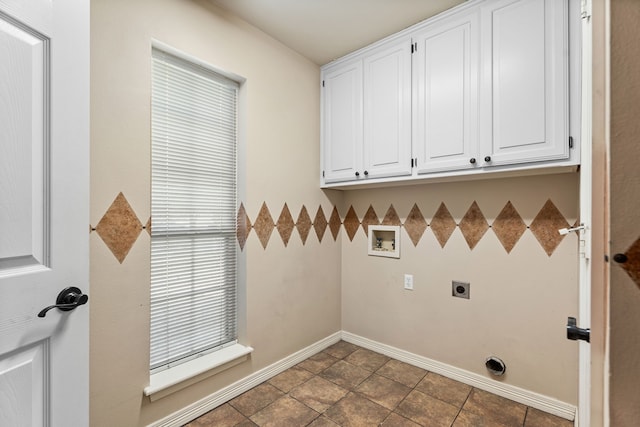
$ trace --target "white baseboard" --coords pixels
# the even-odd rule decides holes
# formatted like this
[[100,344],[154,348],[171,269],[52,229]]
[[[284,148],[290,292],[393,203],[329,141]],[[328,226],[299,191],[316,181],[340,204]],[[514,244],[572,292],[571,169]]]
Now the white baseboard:
[[188,406],[177,411],[162,419],[150,424],[149,427],[179,427],[219,406],[260,384],[330,346],[340,341],[342,335],[340,331],[329,336],[250,375]]
[[381,343],[345,331],[341,331],[343,340],[407,363],[475,387],[560,417],[569,420],[575,420],[576,407],[565,402],[511,385],[499,382],[475,373],[458,368]]

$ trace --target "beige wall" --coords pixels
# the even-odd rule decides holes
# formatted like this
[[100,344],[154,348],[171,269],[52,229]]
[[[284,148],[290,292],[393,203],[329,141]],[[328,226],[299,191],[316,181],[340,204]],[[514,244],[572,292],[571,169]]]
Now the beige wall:
[[[508,254],[492,229],[488,229],[474,248],[470,249],[460,227],[456,227],[444,247],[440,246],[430,226],[415,247],[406,231],[407,216],[415,203],[429,225],[441,202],[445,205],[458,225],[474,200],[491,226],[509,200],[526,225],[530,226],[548,199],[572,226],[577,218],[577,174],[485,180],[350,192],[345,194],[345,206],[352,205],[361,218],[371,204],[381,220],[392,203],[402,222],[400,260],[367,256],[365,232],[361,228],[351,242],[343,235],[342,256],[342,306],[343,330],[469,371],[488,376],[484,363],[487,356],[496,355],[507,364],[507,372],[501,381],[573,404],[577,402],[577,345],[565,337],[566,317],[577,313],[577,237],[573,234],[567,235],[549,256],[529,228]],[[471,282],[470,300],[452,298],[451,280]],[[404,273],[414,274],[414,291],[403,290]],[[552,240],[558,234],[551,220],[545,225]]]
[[[249,361],[152,404],[142,395],[149,378],[149,235],[141,229],[150,216],[150,89],[151,39],[155,39],[231,73],[244,77],[241,109],[244,159],[241,171],[245,185],[242,201],[253,224],[264,201],[276,223],[285,201],[295,222],[304,205],[313,219],[319,205],[328,216],[341,194],[324,193],[318,188],[319,164],[319,67],[251,27],[201,1],[169,0],[142,0],[130,1],[94,0],[91,6],[91,128],[91,227],[91,259],[92,304],[91,321],[91,426],[138,426],[157,420],[333,333],[340,330],[340,240],[325,237],[321,243],[312,230],[304,245],[295,229],[286,248],[277,230],[273,230],[266,251],[252,229],[242,253],[246,266],[246,283],[241,290],[241,342],[256,348]],[[106,221],[100,222],[120,192],[134,213],[127,213],[126,203],[120,203]],[[115,238],[108,246],[104,237],[110,229]]]
[[628,250],[635,244],[636,249],[640,243],[640,226],[638,222],[638,212],[640,208],[640,175],[638,167],[640,156],[640,145],[637,140],[640,133],[639,109],[640,95],[640,36],[637,26],[640,19],[640,3],[633,0],[611,0],[611,113],[610,143],[611,148],[611,255],[628,252],[629,260],[626,265],[630,272],[635,272],[635,283],[620,265],[615,263],[611,267],[610,346],[611,379],[610,388],[611,426],[636,426],[640,417],[640,396],[638,392],[640,381],[640,281],[640,253]]
[[[136,426],[151,423],[341,329],[483,375],[485,358],[491,354],[503,358],[509,367],[505,382],[571,403],[576,402],[577,346],[563,337],[566,316],[577,313],[577,243],[575,235],[567,236],[549,255],[530,230],[526,230],[509,254],[490,228],[472,250],[457,227],[443,249],[429,227],[415,247],[403,229],[400,260],[367,257],[363,227],[350,240],[343,225],[348,208],[353,205],[360,223],[371,204],[381,220],[392,203],[403,224],[415,203],[429,224],[440,203],[444,203],[458,223],[475,200],[490,226],[509,200],[528,227],[549,199],[570,226],[577,219],[577,174],[488,180],[345,192],[319,190],[319,68],[257,30],[203,1],[169,0],[94,0],[92,4],[91,109],[91,226],[98,229],[91,233],[91,426]],[[241,285],[241,342],[256,348],[249,361],[151,404],[142,394],[149,378],[149,235],[143,228],[150,216],[150,60],[152,38],[246,79],[242,89],[243,193],[241,199],[252,226],[242,253],[247,282]],[[451,279],[471,281],[472,287],[470,301],[451,298]],[[306,239],[298,217],[304,206],[313,224]],[[402,275],[409,272],[415,276],[415,291],[402,290]],[[286,202],[295,226],[278,220]],[[114,228],[115,241],[108,242],[100,230]],[[318,208],[337,233],[316,216]],[[103,219],[120,192],[119,204]],[[264,204],[270,216],[257,218]],[[287,244],[279,232],[291,231]],[[340,216],[331,221],[334,207]]]

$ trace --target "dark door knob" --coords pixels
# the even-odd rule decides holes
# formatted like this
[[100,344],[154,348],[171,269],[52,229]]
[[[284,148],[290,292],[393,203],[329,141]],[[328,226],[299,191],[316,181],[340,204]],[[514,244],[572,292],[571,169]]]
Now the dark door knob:
[[486,156],[484,159],[485,162],[489,162],[491,161],[491,157],[490,156]]
[[368,176],[369,172],[368,174],[368,171],[365,170],[364,173],[365,176]]
[[472,164],[475,164],[476,163],[476,159],[475,158],[472,158],[468,161]]
[[622,253],[618,253],[613,256],[613,260],[617,263],[625,263],[628,261],[628,257],[624,254]]
[[356,177],[359,177],[360,173],[356,171],[355,174]]
[[77,306],[86,304],[88,301],[88,296],[82,293],[80,289],[76,287],[69,287],[62,290],[58,295],[55,305],[48,306],[39,312],[37,316],[42,318],[46,316],[46,313],[54,308],[64,311],[69,311],[75,309]]

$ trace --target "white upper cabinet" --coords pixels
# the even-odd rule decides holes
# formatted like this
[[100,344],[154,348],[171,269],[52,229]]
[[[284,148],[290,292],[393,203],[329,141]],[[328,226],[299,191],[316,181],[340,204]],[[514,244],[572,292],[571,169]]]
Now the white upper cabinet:
[[407,175],[411,175],[411,38],[403,38],[386,44],[352,61],[342,62],[323,70],[323,116],[322,121],[323,143],[323,170],[325,182],[348,181]]
[[414,42],[416,49],[413,60],[414,80],[414,95],[416,99],[414,122],[414,147],[417,172],[423,173],[464,169],[477,167],[478,135],[478,43],[479,35],[478,14],[476,9],[470,13],[455,15],[437,22],[415,35]]
[[383,46],[374,53],[364,57],[364,167],[368,178],[411,175],[411,38],[404,38]]
[[[570,116],[570,104],[580,111],[580,89],[569,91],[569,84],[580,79],[579,67],[569,68],[569,62],[579,64],[579,52],[575,47],[580,45],[578,0],[477,0],[468,2],[322,67],[322,187],[354,187],[363,184],[401,182],[468,175],[469,179],[484,174],[545,169],[551,172],[574,170],[579,163],[579,116]],[[570,148],[570,128],[577,145]]]
[[356,174],[362,167],[362,145],[363,137],[362,114],[362,61],[352,61],[330,70],[323,74],[322,109],[322,153],[324,166],[323,173],[325,182],[345,181],[356,178]]
[[498,0],[481,3],[482,40],[481,45],[481,102],[480,106],[481,154],[483,166],[504,165],[526,162],[537,162],[570,158],[568,126],[568,19],[567,2],[562,0]]

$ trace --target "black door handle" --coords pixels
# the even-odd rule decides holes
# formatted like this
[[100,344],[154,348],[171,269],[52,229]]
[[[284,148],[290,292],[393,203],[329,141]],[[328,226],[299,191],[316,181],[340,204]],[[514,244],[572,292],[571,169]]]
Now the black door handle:
[[39,312],[37,316],[42,318],[46,316],[46,313],[54,308],[57,308],[63,311],[70,311],[81,305],[88,303],[88,296],[82,293],[80,289],[76,287],[69,287],[64,289],[58,294],[55,305],[48,306]]
[[577,327],[577,323],[576,319],[572,317],[568,317],[567,326],[567,339],[574,340],[582,340],[590,342],[590,328],[585,329]]

